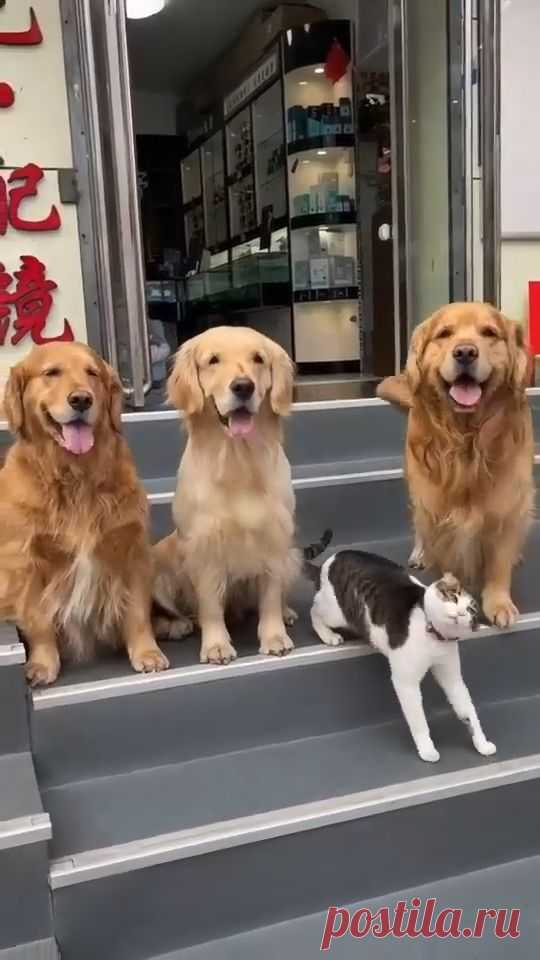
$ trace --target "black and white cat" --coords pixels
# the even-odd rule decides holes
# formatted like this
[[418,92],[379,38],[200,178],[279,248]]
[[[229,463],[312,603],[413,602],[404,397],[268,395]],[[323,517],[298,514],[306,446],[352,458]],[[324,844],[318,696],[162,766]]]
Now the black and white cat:
[[350,550],[338,552],[318,567],[308,562],[328,546],[331,534],[327,531],[320,544],[305,550],[306,572],[318,588],[311,611],[312,626],[323,643],[336,647],[344,642],[339,630],[345,630],[370,643],[389,659],[393,685],[420,757],[425,761],[436,762],[441,758],[432,741],[422,701],[421,682],[430,669],[457,715],[469,728],[475,748],[484,756],[496,754],[496,746],[486,739],[468,689],[463,680],[457,642],[478,627],[479,610],[473,598],[463,590],[457,580],[449,574],[427,588],[392,561],[378,555]]

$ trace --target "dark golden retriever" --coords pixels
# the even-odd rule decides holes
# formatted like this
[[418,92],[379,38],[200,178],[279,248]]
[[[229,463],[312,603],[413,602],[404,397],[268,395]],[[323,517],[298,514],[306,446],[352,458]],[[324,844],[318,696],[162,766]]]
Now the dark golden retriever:
[[533,440],[531,416],[526,396],[529,359],[521,327],[485,303],[456,303],[441,309],[417,328],[412,337],[405,374],[387,379],[379,386],[378,395],[409,410],[406,450],[406,468],[417,538],[413,561],[421,563],[424,555],[428,563],[452,572],[472,588],[481,590],[485,615],[500,628],[514,623],[518,612],[511,598],[511,576],[526,537],[533,509]]
[[151,551],[147,539],[147,500],[138,480],[129,449],[121,434],[122,389],[117,374],[86,345],[57,343],[34,348],[30,355],[11,370],[4,398],[5,414],[16,439],[0,472],[0,619],[12,621],[23,631],[30,650],[25,674],[31,684],[51,684],[59,674],[61,656],[89,657],[98,643],[125,647],[135,671],[164,670],[169,664],[155,643],[150,622]]

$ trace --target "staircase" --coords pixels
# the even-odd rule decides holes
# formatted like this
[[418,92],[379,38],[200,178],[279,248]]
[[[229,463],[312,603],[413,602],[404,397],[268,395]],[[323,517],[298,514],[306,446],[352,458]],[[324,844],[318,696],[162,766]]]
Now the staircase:
[[[34,692],[28,703],[33,763],[28,739],[21,648],[6,627],[0,638],[0,960],[53,960],[55,939],[65,960],[316,960],[329,906],[393,907],[399,899],[439,897],[441,907],[463,907],[472,927],[476,907],[522,907],[521,939],[497,942],[490,932],[474,945],[461,942],[461,957],[533,958],[540,944],[538,890],[540,883],[540,718],[539,591],[540,524],[532,530],[524,565],[516,573],[515,597],[523,615],[509,636],[488,628],[462,646],[463,668],[487,735],[499,748],[493,760],[479,757],[435,686],[427,683],[425,695],[434,740],[441,750],[442,761],[433,767],[418,760],[389,681],[386,661],[358,643],[330,650],[315,640],[309,622],[312,587],[301,582],[293,601],[301,620],[291,631],[297,649],[284,660],[258,657],[254,624],[247,624],[233,637],[240,659],[226,668],[198,664],[198,640],[167,644],[172,670],[152,677],[134,675],[124,657],[105,659],[83,668],[65,669],[56,686]],[[360,544],[405,562],[411,539],[402,465],[405,419],[379,400],[297,405],[287,429],[287,447],[293,468],[300,542],[316,541],[327,526],[334,530],[334,545]],[[171,530],[170,509],[182,441],[175,414],[126,414],[125,430],[148,490],[156,538]],[[457,941],[401,940],[359,941],[335,940],[332,957],[445,958]],[[536,430],[540,434],[540,392],[530,391]]]

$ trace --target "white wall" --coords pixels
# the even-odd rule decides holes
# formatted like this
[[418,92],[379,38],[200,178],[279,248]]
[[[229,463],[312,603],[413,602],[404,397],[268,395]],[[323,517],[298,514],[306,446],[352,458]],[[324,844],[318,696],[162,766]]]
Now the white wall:
[[503,311],[513,318],[526,322],[528,318],[528,280],[540,280],[540,4],[539,0],[504,0],[502,6],[501,80],[501,196],[503,241],[501,255],[502,291],[501,299]]
[[135,89],[132,94],[133,113],[135,130],[135,134],[158,135],[176,135],[176,111],[178,100],[177,94],[165,91],[161,92],[146,91]]

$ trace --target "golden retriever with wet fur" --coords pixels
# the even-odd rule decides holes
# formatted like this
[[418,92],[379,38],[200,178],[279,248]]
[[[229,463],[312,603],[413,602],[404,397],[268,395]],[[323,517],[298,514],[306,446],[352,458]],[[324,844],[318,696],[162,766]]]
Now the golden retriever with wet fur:
[[[155,547],[156,575],[154,596],[162,610],[173,612],[186,607],[194,611],[202,632],[201,663],[228,663],[237,656],[226,626],[225,611],[235,593],[245,599],[255,593],[259,615],[258,632],[261,654],[284,655],[294,648],[284,623],[286,590],[299,569],[299,557],[293,547],[295,506],[290,467],[283,450],[281,418],[291,411],[294,366],[284,350],[268,338],[249,328],[220,327],[207,331],[181,346],[168,386],[169,400],[184,414],[189,439],[180,465],[173,511],[177,532]],[[162,620],[156,624],[157,632],[181,637],[190,627],[180,619],[178,629],[171,634]]]
[[406,450],[406,471],[413,508],[417,541],[411,561],[418,566],[424,561],[450,571],[474,589],[481,589],[484,611],[489,620],[503,629],[515,621],[518,612],[511,598],[511,573],[519,557],[531,520],[534,499],[532,422],[526,395],[529,359],[521,328],[490,305],[479,303],[456,303],[440,309],[413,332],[405,374],[387,379],[379,386],[378,395],[409,410]]
[[147,500],[136,474],[134,463],[121,431],[122,388],[117,374],[86,345],[74,343],[56,343],[34,348],[27,358],[12,368],[4,397],[4,407],[10,428],[17,436],[0,473],[0,619],[14,622],[23,632],[30,652],[25,674],[32,685],[52,683],[58,676],[62,656],[80,659],[90,656],[98,644],[124,647],[136,672],[165,670],[169,663],[156,645],[150,622],[152,559],[147,534]]

